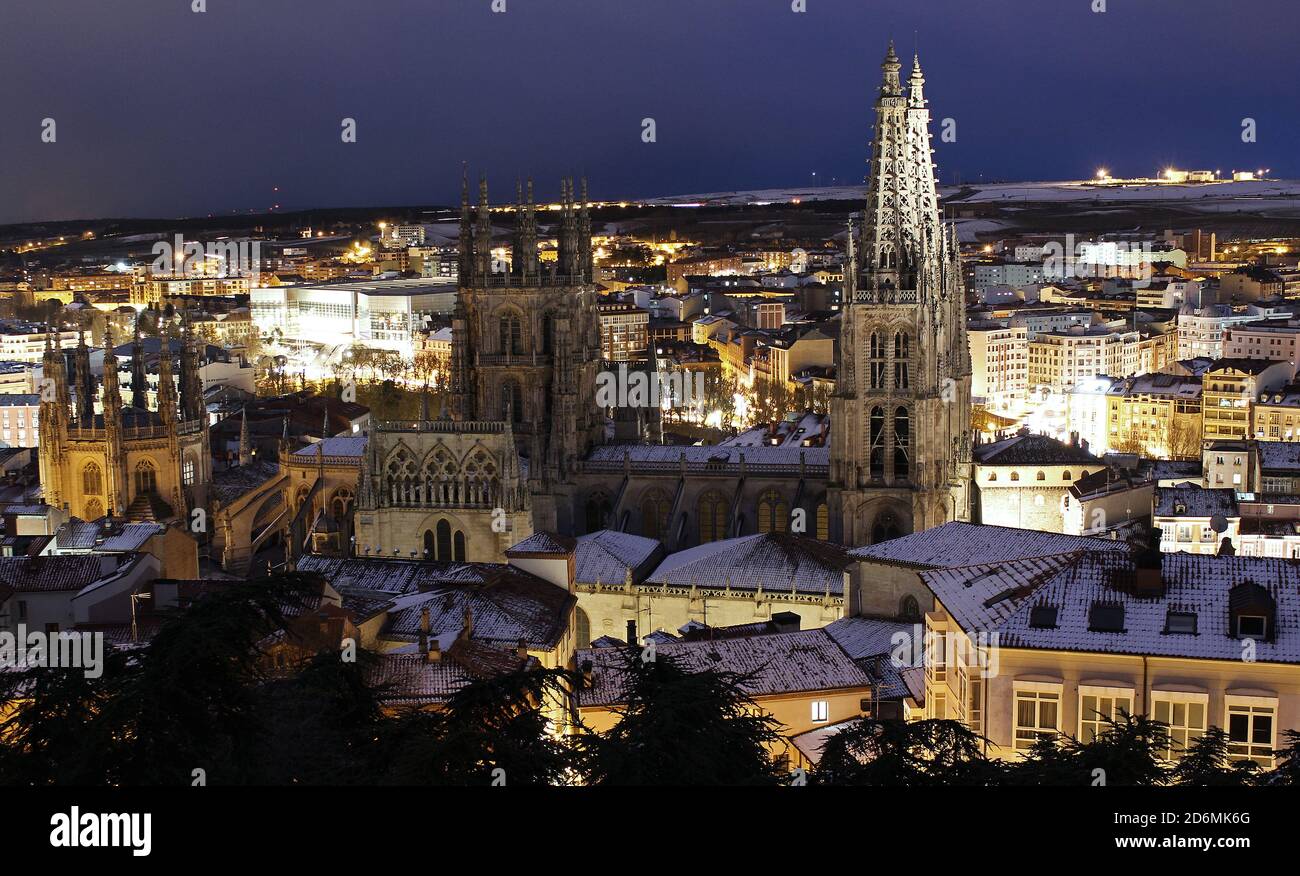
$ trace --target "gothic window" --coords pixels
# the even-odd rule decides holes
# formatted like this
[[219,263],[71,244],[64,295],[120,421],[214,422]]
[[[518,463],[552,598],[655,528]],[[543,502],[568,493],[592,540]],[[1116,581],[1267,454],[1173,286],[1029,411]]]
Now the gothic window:
[[880,334],[873,332],[870,337],[870,356],[869,360],[870,382],[870,389],[883,389],[885,384],[885,372],[886,368],[885,355],[885,342]]
[[435,538],[432,530],[426,530],[423,537],[423,556],[425,560],[431,560],[435,558]]
[[763,493],[759,498],[757,514],[757,528],[759,533],[776,532],[786,532],[789,513],[788,505],[779,492],[775,490],[770,490]]
[[515,423],[523,422],[524,412],[524,407],[521,387],[518,381],[511,379],[506,379],[501,386],[501,419],[509,419]]
[[135,471],[136,494],[151,494],[157,491],[156,471],[152,463],[146,460],[141,460],[137,465]]
[[436,557],[439,561],[446,562],[452,560],[452,534],[450,525],[448,521],[444,519],[439,521],[436,526]]
[[331,514],[337,519],[342,519],[346,518],[352,505],[353,497],[352,491],[347,488],[339,488],[334,495],[331,504]]
[[879,407],[873,407],[870,414],[870,472],[873,479],[884,478],[884,457],[885,453],[884,438],[884,410]]
[[719,493],[715,491],[710,491],[701,496],[698,505],[699,531],[699,540],[701,544],[727,538],[727,524],[728,504],[725,498]]
[[895,333],[894,342],[894,387],[902,389],[909,388],[909,362],[910,358],[909,337],[906,332]]
[[825,541],[829,541],[829,511],[827,503],[822,503],[817,506],[816,513],[816,538]]
[[523,353],[522,332],[522,322],[519,316],[515,314],[506,314],[498,318],[498,337],[500,352],[504,354],[519,355]]
[[910,473],[910,418],[907,408],[899,406],[894,413],[894,448],[893,469],[895,478],[907,478]]
[[302,485],[297,492],[293,504],[295,512],[303,505],[310,491],[310,487],[306,485]]
[[498,494],[500,485],[495,462],[487,452],[481,448],[474,451],[464,466],[466,485],[468,495],[461,497],[460,501],[477,505],[493,505]]
[[423,477],[427,493],[427,501],[436,505],[446,505],[458,502],[457,493],[459,467],[451,453],[441,443],[426,460]]
[[592,533],[606,528],[608,519],[612,512],[612,508],[608,497],[603,493],[594,493],[588,500],[585,507],[586,527],[586,533]]
[[457,530],[454,535],[453,543],[454,551],[454,560],[458,562],[466,562],[466,538],[463,531]]
[[921,619],[920,607],[918,602],[914,596],[908,595],[901,600],[900,604],[899,619],[906,621],[916,621]]
[[195,482],[196,472],[196,466],[193,457],[187,453],[183,458],[182,467],[182,481],[184,486],[193,486]]
[[644,497],[641,504],[642,522],[642,535],[650,538],[661,539],[666,536],[669,524],[669,515],[671,508],[670,499],[662,492],[656,489],[648,492]]
[[83,471],[83,493],[87,495],[98,495],[103,493],[101,468],[95,463],[90,461],[85,467]]
[[102,503],[96,498],[92,498],[85,503],[83,519],[90,521],[96,520],[104,516]]
[[897,268],[897,259],[895,251],[892,245],[884,245],[880,251],[880,268],[887,270],[891,270]]
[[897,518],[892,512],[886,511],[877,518],[872,530],[872,543],[874,544],[900,537],[903,533]]
[[387,492],[390,503],[394,505],[414,504],[417,500],[417,490],[419,483],[414,461],[405,449],[401,448],[390,457],[386,469]]
[[575,609],[576,631],[576,647],[585,649],[590,646],[591,638],[590,619],[586,612],[580,608]]

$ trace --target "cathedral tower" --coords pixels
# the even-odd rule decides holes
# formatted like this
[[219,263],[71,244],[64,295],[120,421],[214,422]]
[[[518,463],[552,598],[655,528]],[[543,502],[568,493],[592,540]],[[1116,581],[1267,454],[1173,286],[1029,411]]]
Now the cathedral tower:
[[867,196],[860,223],[850,221],[837,381],[830,408],[833,422],[829,496],[838,539],[851,546],[873,543],[969,516],[971,372],[965,329],[965,302],[955,230],[940,222],[923,76],[917,59],[905,86],[900,80],[901,65],[891,44],[882,66],[883,76],[875,107],[875,122]]

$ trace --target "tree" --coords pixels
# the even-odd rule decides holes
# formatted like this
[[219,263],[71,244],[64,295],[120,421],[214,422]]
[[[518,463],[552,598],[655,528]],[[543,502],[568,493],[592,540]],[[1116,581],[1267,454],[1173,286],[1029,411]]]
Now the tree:
[[758,708],[744,689],[745,676],[708,670],[690,673],[662,654],[645,660],[639,648],[628,648],[612,671],[620,674],[627,704],[618,708],[619,722],[604,733],[589,733],[576,738],[578,771],[589,785],[775,785],[787,778],[771,754],[784,746],[779,722]]
[[967,786],[986,786],[1002,784],[1000,764],[987,758],[983,751],[983,739],[957,721],[938,719],[912,721],[863,719],[828,738],[812,778],[814,784],[867,786],[922,787],[952,785]]
[[1287,730],[1283,732],[1287,743],[1285,747],[1274,752],[1278,762],[1275,769],[1263,777],[1263,783],[1272,785],[1300,786],[1300,731],[1292,730]]
[[1170,746],[1166,725],[1146,717],[1122,713],[1116,720],[1103,716],[1105,726],[1094,738],[1086,742],[1066,735],[1040,738],[1021,761],[1008,766],[1008,778],[1011,784],[1068,786],[1098,784],[1125,786],[1158,786],[1167,782],[1170,775],[1162,754]]
[[533,669],[476,681],[455,691],[442,711],[415,711],[405,714],[390,731],[390,752],[385,781],[403,784],[481,786],[503,781],[508,785],[551,785],[568,783],[573,776],[573,753],[564,741],[552,735],[544,707],[563,700],[570,676],[561,670]]
[[1247,760],[1234,762],[1229,755],[1227,734],[1221,727],[1211,727],[1191,744],[1173,771],[1175,782],[1180,785],[1202,787],[1240,787],[1254,784],[1258,767],[1255,762]]

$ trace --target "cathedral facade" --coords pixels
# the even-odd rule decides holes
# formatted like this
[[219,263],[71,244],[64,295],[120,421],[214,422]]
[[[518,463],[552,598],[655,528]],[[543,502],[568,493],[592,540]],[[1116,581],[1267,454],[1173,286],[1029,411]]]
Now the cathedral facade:
[[44,501],[82,519],[95,520],[106,515],[163,522],[186,520],[191,509],[206,504],[206,488],[211,479],[211,457],[194,336],[186,323],[181,341],[179,382],[172,372],[172,340],[165,334],[158,365],[159,377],[156,410],[148,409],[145,361],[138,334],[132,357],[131,405],[124,403],[111,336],[107,337],[99,414],[95,409],[96,387],[83,334],[73,356],[72,374],[68,373],[66,356],[47,339],[41,382],[39,468]]
[[904,88],[900,78],[901,66],[891,43],[875,108],[874,137],[866,203],[859,223],[850,222],[836,390],[831,402],[830,498],[836,539],[853,546],[874,543],[955,520],[970,519],[971,369],[965,327],[965,299],[955,230],[940,221],[923,75],[917,59]]

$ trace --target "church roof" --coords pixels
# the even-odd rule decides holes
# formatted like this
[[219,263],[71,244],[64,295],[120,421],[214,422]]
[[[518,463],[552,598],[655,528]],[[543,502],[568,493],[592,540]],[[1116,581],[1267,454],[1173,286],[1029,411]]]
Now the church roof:
[[1015,436],[993,443],[978,446],[973,450],[977,463],[984,465],[1055,465],[1075,463],[1101,465],[1102,460],[1081,447],[1043,435],[1027,434]]
[[811,466],[825,466],[829,464],[829,447],[767,446],[762,447],[645,445],[604,445],[594,449],[587,458],[589,462],[622,465],[626,456],[634,467],[640,464],[659,466],[679,464],[682,458],[692,467],[713,464],[737,465],[742,457],[748,465],[774,465],[798,468],[802,456],[804,463]]
[[575,552],[577,542],[574,539],[557,533],[542,530],[536,532],[507,549],[506,555],[510,556],[526,554],[567,554]]
[[619,584],[625,581],[627,573],[630,569],[635,576],[639,568],[661,548],[660,542],[654,539],[611,530],[602,530],[577,537],[575,581],[592,585],[598,581],[605,584]]
[[844,574],[851,564],[848,552],[840,546],[810,538],[783,533],[770,532],[711,542],[671,554],[646,578],[646,585],[665,584],[669,586],[752,591],[760,588],[773,592],[797,592],[842,597],[844,592]]
[[294,452],[294,456],[300,458],[312,458],[323,452],[325,457],[360,457],[364,455],[368,440],[367,435],[343,435],[325,438],[322,442],[313,443]]
[[214,497],[223,504],[228,505],[250,492],[259,488],[280,473],[278,464],[264,460],[256,460],[244,466],[236,466],[220,471],[214,472],[212,476],[212,490]]

